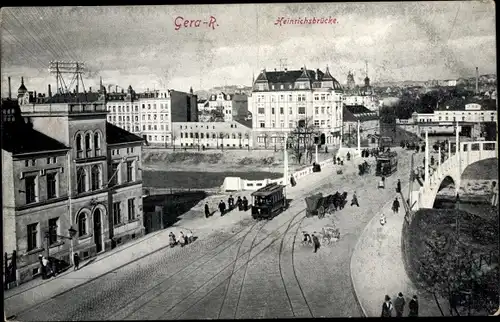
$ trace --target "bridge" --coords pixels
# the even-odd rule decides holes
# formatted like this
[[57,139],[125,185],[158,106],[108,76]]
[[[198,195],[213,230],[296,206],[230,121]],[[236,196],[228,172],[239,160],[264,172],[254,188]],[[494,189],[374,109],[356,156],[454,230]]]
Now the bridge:
[[498,158],[498,146],[496,141],[459,142],[458,133],[455,142],[448,142],[448,158],[441,164],[441,150],[439,149],[438,165],[432,173],[430,172],[429,161],[429,155],[428,132],[426,132],[426,145],[425,154],[426,154],[423,186],[420,187],[418,191],[413,191],[410,197],[410,203],[412,206],[412,210],[417,210],[421,208],[433,208],[434,202],[442,182],[446,179],[451,179],[454,183],[456,194],[458,194],[461,182],[461,177],[465,169],[473,163],[492,158]]

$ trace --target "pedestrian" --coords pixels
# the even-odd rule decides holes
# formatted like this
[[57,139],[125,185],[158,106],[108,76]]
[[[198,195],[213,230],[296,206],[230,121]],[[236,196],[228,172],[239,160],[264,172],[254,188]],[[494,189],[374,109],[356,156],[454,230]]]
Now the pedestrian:
[[419,306],[418,299],[417,295],[414,295],[412,299],[410,301],[408,305],[409,309],[409,312],[408,316],[411,317],[418,317]]
[[177,243],[176,237],[175,236],[172,231],[171,233],[170,231],[169,236],[169,244],[172,249]]
[[237,201],[236,203],[239,211],[242,211],[243,209],[243,202],[240,196],[237,197]]
[[222,199],[219,203],[219,210],[221,214],[222,217],[224,214],[224,209],[223,202]]
[[351,206],[356,205],[358,207],[359,207],[358,198],[357,200],[356,192],[354,192],[353,195],[351,203]]
[[46,268],[43,263],[43,256],[40,254],[38,257],[41,271],[42,277],[42,279],[46,279],[47,277],[47,272]]
[[74,270],[78,270],[79,268],[80,259],[78,253],[74,253],[73,258],[74,266]]
[[223,212],[222,210],[222,215],[226,213],[227,209],[226,204],[223,200],[222,202],[222,206]]
[[179,243],[182,248],[186,243],[185,237],[182,231],[181,230],[180,235],[178,240],[178,244]]
[[396,197],[394,201],[393,200],[393,204],[392,209],[394,213],[398,213],[399,211],[400,204],[397,197]]
[[311,237],[306,231],[302,231],[303,235],[304,238],[302,243],[303,245],[308,244],[310,245],[312,243],[311,238]]
[[386,177],[382,176],[380,182],[379,180],[378,188],[386,189],[385,188],[385,178]]
[[189,244],[193,242],[194,241],[192,232],[190,231],[188,231],[186,235],[187,240],[187,244]]
[[229,210],[232,210],[234,206],[234,199],[232,195],[230,195],[230,197],[228,199],[228,206]]
[[43,266],[46,273],[46,277],[51,277],[49,276],[53,274],[53,271],[49,264],[49,260],[44,256],[42,258],[42,266]]
[[390,296],[389,295],[385,295],[385,300],[382,306],[382,310],[381,317],[392,317],[392,313],[393,307]]
[[296,184],[296,181],[293,175],[290,177],[290,183],[293,188]]
[[248,210],[248,201],[246,197],[244,195],[243,200],[243,210],[246,211]]
[[396,191],[397,193],[401,193],[401,184],[400,179],[398,179]]
[[384,226],[385,225],[387,221],[386,222],[386,218],[384,214],[381,214],[380,218],[380,222],[381,226]]
[[206,203],[205,206],[204,213],[205,211],[205,216],[206,218],[210,217],[211,213],[210,212],[208,203]]
[[318,237],[314,234],[312,234],[312,240],[314,244],[314,253],[318,252],[317,251],[320,247],[320,243]]
[[394,306],[396,313],[396,317],[403,317],[403,314],[406,301],[405,300],[402,293],[400,292],[399,292],[397,297],[394,302]]

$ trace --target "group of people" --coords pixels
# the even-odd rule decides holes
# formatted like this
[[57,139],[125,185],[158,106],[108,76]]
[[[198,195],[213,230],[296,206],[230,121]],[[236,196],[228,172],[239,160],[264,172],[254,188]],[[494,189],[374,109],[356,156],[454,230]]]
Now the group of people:
[[315,254],[320,247],[320,242],[316,232],[315,232],[311,235],[309,235],[306,231],[302,231],[303,235],[304,238],[302,244],[305,245],[309,245],[313,244],[314,245],[314,249],[313,251]]
[[[382,310],[381,317],[393,317],[392,312],[395,311],[396,313],[396,317],[403,317],[404,309],[406,302],[405,298],[401,292],[399,292],[398,297],[394,301],[394,306],[389,295],[385,295],[385,299],[382,305]],[[419,306],[418,299],[417,295],[414,295],[408,304],[409,311],[408,316],[411,317],[418,317]]]
[[[239,211],[247,211],[249,208],[249,203],[248,199],[244,196],[243,197],[237,196],[237,199],[235,203],[234,197],[231,194],[228,199],[227,206],[226,203],[222,200],[218,203],[218,208],[221,214],[221,216],[237,207]],[[207,218],[213,215],[216,212],[211,212],[208,203],[206,203],[204,213],[205,211],[205,217]]]
[[193,242],[194,238],[191,231],[188,231],[185,236],[185,234],[181,231],[179,236],[177,239],[174,233],[172,232],[169,233],[169,244],[171,248],[177,245],[179,245],[182,247]]
[[[392,208],[391,208],[394,213],[399,213],[400,203],[398,197],[396,196],[392,204]],[[387,222],[387,220],[385,214],[381,213],[379,221],[382,226],[384,226]],[[399,178],[396,185],[396,193],[401,193],[401,182]],[[384,184],[385,186],[385,179],[386,178],[382,177],[382,181]]]

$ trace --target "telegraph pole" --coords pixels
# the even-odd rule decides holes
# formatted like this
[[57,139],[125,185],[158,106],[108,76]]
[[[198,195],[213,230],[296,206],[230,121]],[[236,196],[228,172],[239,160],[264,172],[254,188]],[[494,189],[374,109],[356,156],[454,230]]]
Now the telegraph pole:
[[[56,76],[56,82],[57,92],[60,94],[67,94],[71,92],[71,87],[76,81],[76,85],[75,89],[78,94],[79,90],[80,81],[81,81],[84,92],[85,90],[82,74],[85,72],[85,64],[82,62],[71,62],[55,61],[51,61],[49,65],[49,72]],[[74,75],[68,87],[62,74],[67,74]]]

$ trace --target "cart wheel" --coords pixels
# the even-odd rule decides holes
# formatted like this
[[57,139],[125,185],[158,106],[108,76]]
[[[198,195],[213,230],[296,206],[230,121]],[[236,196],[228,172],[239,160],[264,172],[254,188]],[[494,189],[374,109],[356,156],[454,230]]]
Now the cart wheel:
[[324,218],[325,214],[325,209],[322,205],[320,208],[319,206],[318,213],[318,217],[320,218]]

